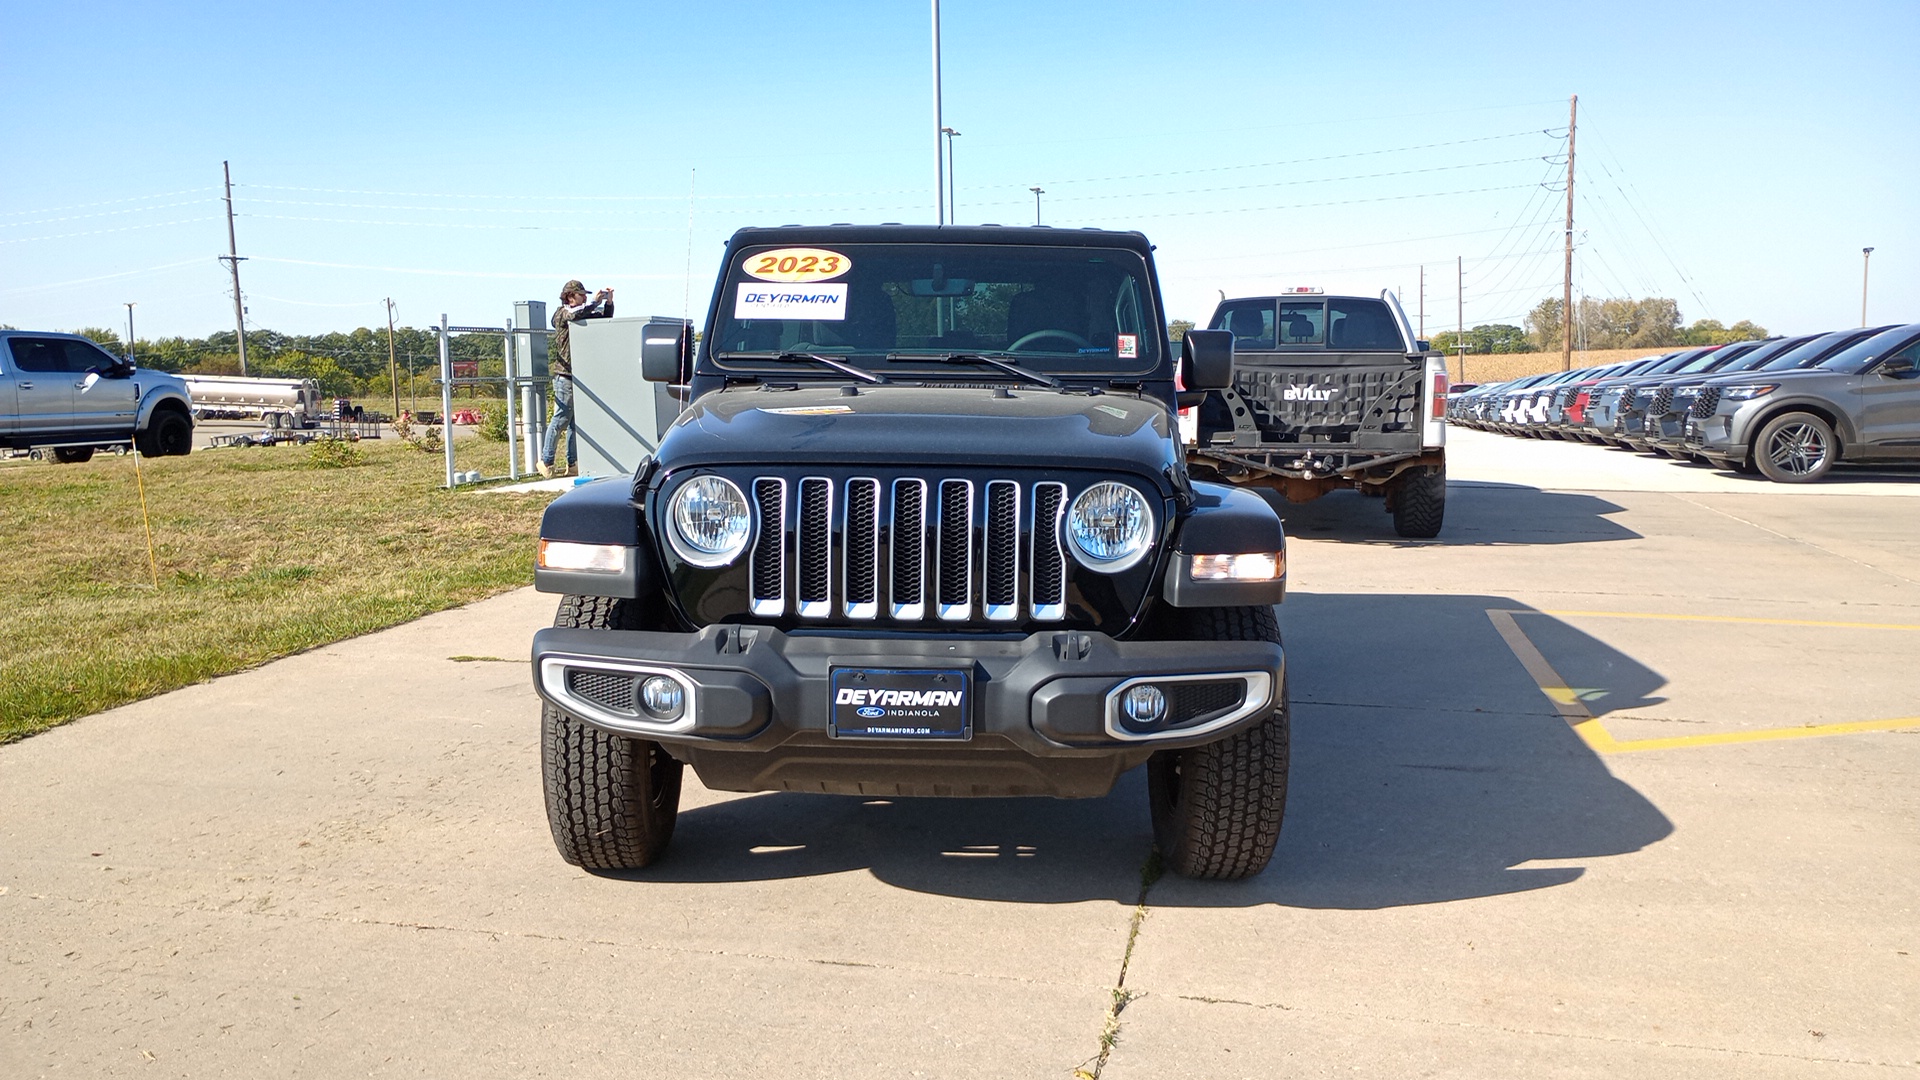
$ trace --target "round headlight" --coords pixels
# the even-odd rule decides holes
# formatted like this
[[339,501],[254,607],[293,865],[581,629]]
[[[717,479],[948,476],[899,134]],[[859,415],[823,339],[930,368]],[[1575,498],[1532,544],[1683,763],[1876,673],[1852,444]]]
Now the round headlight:
[[750,530],[749,506],[745,497],[734,483],[720,476],[701,476],[681,486],[672,498],[669,508],[669,537],[676,552],[687,562],[700,567],[717,567],[733,561],[746,547]]
[[1150,548],[1154,530],[1153,514],[1146,499],[1132,487],[1117,482],[1102,482],[1086,489],[1073,502],[1068,514],[1068,529],[1076,557],[1085,567],[1102,572],[1118,572],[1134,565]]

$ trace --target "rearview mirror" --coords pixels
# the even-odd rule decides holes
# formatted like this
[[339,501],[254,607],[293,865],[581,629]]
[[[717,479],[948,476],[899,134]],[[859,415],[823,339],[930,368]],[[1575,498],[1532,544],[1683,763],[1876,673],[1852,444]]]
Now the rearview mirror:
[[1232,377],[1234,346],[1232,332],[1225,330],[1188,329],[1184,336],[1182,359],[1182,378],[1185,389],[1205,391],[1226,389],[1232,385]]
[[683,320],[654,318],[642,327],[641,362],[641,374],[645,381],[674,384],[688,381],[691,371],[691,350],[692,338],[691,325]]

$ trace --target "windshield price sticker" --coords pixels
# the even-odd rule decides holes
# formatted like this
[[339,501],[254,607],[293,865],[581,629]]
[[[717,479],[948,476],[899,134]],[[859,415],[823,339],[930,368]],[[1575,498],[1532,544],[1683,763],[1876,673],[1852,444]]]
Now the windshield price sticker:
[[1136,359],[1138,355],[1138,336],[1131,334],[1119,334],[1117,338],[1117,356],[1121,359]]
[[844,275],[851,267],[851,260],[841,253],[828,250],[802,247],[781,249],[749,255],[743,260],[742,269],[749,276],[764,281],[786,283],[803,283],[830,280]]
[[966,740],[971,734],[968,672],[961,670],[924,670],[832,668],[830,679],[830,736],[837,738],[925,739]]
[[805,319],[835,321],[846,320],[847,284],[781,285],[760,285],[742,282],[737,288],[734,318],[742,320],[763,319]]

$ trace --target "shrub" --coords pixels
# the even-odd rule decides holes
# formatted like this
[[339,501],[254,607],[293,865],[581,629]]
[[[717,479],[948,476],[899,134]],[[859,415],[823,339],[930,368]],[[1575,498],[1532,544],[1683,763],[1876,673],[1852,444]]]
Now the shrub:
[[365,464],[366,456],[360,447],[349,441],[331,438],[322,438],[310,444],[308,450],[307,465],[312,468],[345,468]]
[[508,434],[506,407],[504,402],[494,402],[485,406],[481,411],[479,421],[475,428],[476,433],[485,440],[496,442],[505,442]]

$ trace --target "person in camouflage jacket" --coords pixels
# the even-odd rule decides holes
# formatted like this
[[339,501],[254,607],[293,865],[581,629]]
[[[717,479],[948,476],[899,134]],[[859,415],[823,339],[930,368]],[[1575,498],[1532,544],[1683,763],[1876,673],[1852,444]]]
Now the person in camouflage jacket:
[[[554,406],[543,441],[540,470],[543,476],[570,475],[576,467],[576,448],[569,330],[572,322],[582,319],[611,317],[614,312],[612,288],[601,289],[590,297],[582,282],[574,278],[562,286],[559,308],[554,311],[551,321],[554,332],[550,339],[548,360]],[[566,442],[564,469],[555,469],[559,439],[564,431]]]

